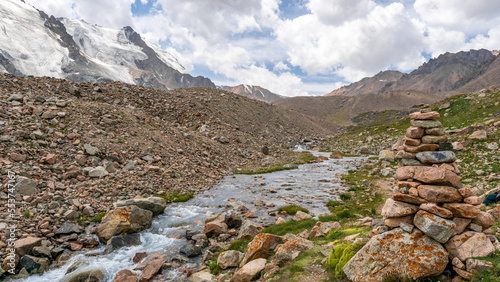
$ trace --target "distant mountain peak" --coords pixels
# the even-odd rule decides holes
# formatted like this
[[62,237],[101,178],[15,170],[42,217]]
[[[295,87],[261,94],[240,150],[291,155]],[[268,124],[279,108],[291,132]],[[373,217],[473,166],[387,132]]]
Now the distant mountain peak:
[[[371,94],[380,94],[389,91],[413,91],[432,94],[437,96],[442,97],[461,91],[465,85],[469,85],[467,89],[475,91],[472,87],[477,87],[486,88],[490,86],[484,83],[495,84],[500,84],[500,76],[496,71],[498,79],[494,79],[492,72],[491,67],[498,57],[499,51],[491,51],[484,49],[478,50],[462,51],[455,53],[447,52],[429,60],[423,64],[418,68],[407,74],[396,71],[384,71],[380,72],[373,77],[365,78],[359,81],[335,90],[324,96],[332,96],[338,95],[349,96],[353,96]],[[488,72],[490,74],[486,80],[482,75]],[[481,81],[474,84],[475,80]]]
[[246,84],[241,84],[236,86],[218,86],[218,88],[228,91],[253,99],[265,102],[270,103],[283,99],[288,98],[272,92],[266,89],[259,86],[250,85]]

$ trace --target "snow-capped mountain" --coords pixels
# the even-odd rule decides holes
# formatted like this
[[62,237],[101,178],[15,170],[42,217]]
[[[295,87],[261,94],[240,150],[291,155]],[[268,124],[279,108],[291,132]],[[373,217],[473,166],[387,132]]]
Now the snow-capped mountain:
[[236,86],[218,86],[218,88],[228,91],[253,99],[262,101],[268,103],[272,103],[279,100],[287,98],[286,97],[279,95],[259,86],[249,85],[245,84],[241,84]]
[[145,42],[131,27],[125,27],[121,29],[112,29],[90,24],[82,20],[49,17],[43,12],[19,0],[1,0],[0,5],[0,71],[18,74],[64,78],[79,81],[102,81],[113,80],[153,87],[170,89],[184,87],[204,86],[215,87],[210,79],[202,77],[192,77],[173,56],[156,45]]

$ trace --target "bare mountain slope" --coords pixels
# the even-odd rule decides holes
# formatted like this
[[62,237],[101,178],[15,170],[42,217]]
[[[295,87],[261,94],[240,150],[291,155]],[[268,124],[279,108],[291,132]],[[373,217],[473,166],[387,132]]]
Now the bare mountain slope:
[[427,93],[406,91],[391,91],[380,94],[370,94],[355,96],[330,96],[308,97],[295,97],[272,103],[280,108],[296,111],[308,115],[313,115],[329,121],[332,121],[344,126],[354,125],[353,118],[363,113],[370,112],[376,112],[388,110],[407,110],[412,107],[424,103],[429,104],[439,100],[436,96]]
[[231,86],[221,86],[218,88],[228,91],[253,99],[265,102],[270,103],[286,98],[286,97],[276,94],[266,89],[259,86],[249,85],[245,84],[241,84],[233,87]]
[[500,87],[500,58],[498,55],[495,60],[491,63],[482,75],[475,79],[469,82],[457,90],[459,92],[473,92],[477,91],[481,89],[488,88],[493,85]]
[[382,71],[372,77],[366,77],[359,81],[346,86],[344,86],[329,93],[323,96],[332,96],[337,95],[352,96],[368,94],[380,93],[384,89],[385,89],[393,83],[401,78],[404,74],[398,71]]

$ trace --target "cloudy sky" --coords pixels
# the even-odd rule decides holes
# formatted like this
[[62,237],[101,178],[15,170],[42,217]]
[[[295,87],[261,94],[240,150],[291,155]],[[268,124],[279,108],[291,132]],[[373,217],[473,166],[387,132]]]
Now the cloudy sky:
[[55,0],[48,1],[24,0],[37,8],[57,17],[79,18],[106,27],[120,28],[124,26],[131,26],[149,41],[156,43],[174,55],[191,74],[209,77],[218,85],[235,85],[243,83],[261,86],[279,94],[289,96],[325,94],[341,86],[389,69],[407,72],[413,70],[429,59],[445,52],[485,48],[492,50],[500,49],[500,1],[482,0],[243,0]]

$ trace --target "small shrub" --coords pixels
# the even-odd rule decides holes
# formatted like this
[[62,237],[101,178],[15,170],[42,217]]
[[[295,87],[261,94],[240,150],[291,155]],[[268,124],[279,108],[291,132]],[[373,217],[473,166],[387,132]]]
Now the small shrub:
[[30,216],[30,212],[29,211],[25,211],[23,214],[23,215],[25,218],[29,218]]
[[228,250],[235,250],[243,253],[246,251],[247,245],[253,240],[251,239],[246,239],[244,240],[236,240],[232,242],[228,248]]
[[290,220],[286,222],[279,224],[272,225],[262,230],[261,233],[267,233],[282,236],[288,233],[297,234],[305,230],[306,229],[310,230],[315,225],[317,221],[313,219],[307,219],[309,220],[298,221]]
[[352,195],[348,193],[342,193],[344,194],[340,194],[340,198],[345,201],[346,200],[348,200],[352,198]]
[[299,211],[306,212],[304,213],[309,213],[309,210],[305,208],[301,207],[297,205],[289,205],[287,206],[286,206],[278,208],[278,212],[280,212],[284,211],[288,214],[290,215],[294,215]]
[[208,267],[213,275],[218,275],[222,270],[222,269],[217,263],[217,257],[214,257],[210,262],[208,266]]

